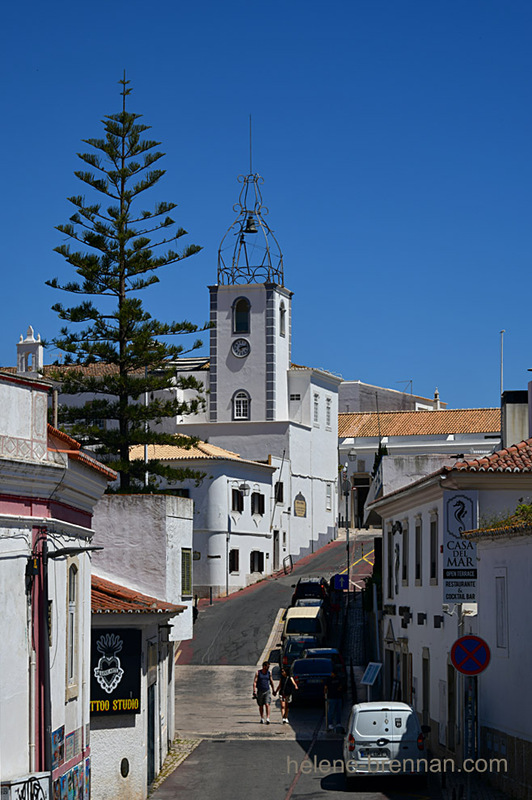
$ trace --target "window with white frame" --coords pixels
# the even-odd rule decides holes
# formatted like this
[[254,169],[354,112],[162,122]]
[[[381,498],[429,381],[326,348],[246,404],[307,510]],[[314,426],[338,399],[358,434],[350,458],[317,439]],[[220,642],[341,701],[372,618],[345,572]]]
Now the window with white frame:
[[326,487],[326,510],[329,511],[332,509],[332,484],[327,482]]
[[249,420],[249,414],[250,404],[248,392],[241,390],[234,395],[233,402],[233,420]]
[[331,398],[327,398],[326,401],[326,426],[329,430],[331,428],[332,410],[332,402]]
[[229,552],[229,572],[234,573],[239,573],[239,549],[231,549]]
[[235,512],[242,513],[244,508],[244,495],[242,491],[237,488],[233,488],[231,493],[232,497],[232,504],[231,502],[232,511]]
[[319,422],[319,394],[315,393],[314,395],[313,402],[313,418],[314,424],[318,424]]
[[78,595],[78,568],[76,564],[71,563],[68,569],[68,591],[67,646],[67,687],[73,687],[76,683],[76,678],[77,644],[76,640],[77,634],[77,617]]
[[285,337],[286,335],[286,310],[285,305],[282,300],[279,309],[279,328],[280,336]]
[[265,498],[264,494],[257,492],[253,492],[251,495],[251,513],[254,514],[263,516],[265,512]]
[[264,572],[264,553],[260,551],[252,551],[250,554],[250,573],[260,573]]

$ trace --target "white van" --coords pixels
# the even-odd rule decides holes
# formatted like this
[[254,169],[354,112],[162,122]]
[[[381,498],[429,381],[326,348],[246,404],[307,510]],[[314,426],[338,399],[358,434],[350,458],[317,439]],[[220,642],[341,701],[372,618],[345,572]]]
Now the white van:
[[325,643],[327,630],[325,616],[323,610],[319,607],[296,607],[287,609],[282,634],[282,641],[284,642],[288,636],[310,635],[316,637],[319,643],[317,646],[321,646]]
[[431,730],[428,726],[421,727],[416,713],[412,707],[402,702],[390,701],[356,703],[352,708],[343,745],[344,772],[347,784],[352,783],[355,775],[375,775],[398,774],[423,776],[426,771],[427,752],[425,746],[425,734]]

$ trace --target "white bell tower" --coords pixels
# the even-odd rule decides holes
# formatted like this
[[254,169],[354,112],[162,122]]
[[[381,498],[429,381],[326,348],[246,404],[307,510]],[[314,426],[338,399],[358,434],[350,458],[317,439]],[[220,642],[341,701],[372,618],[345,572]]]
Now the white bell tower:
[[209,410],[211,422],[262,422],[288,419],[287,375],[291,357],[291,293],[284,285],[283,260],[278,243],[263,217],[269,212],[263,205],[259,186],[264,180],[254,173],[238,177],[242,185],[239,200],[235,207],[238,216],[223,238],[218,255],[218,284],[210,287],[210,318],[214,325],[211,331],[210,352],[210,387]]
[[39,333],[35,339],[33,327],[30,325],[27,330],[26,339],[21,334],[17,347],[17,374],[35,378],[35,377],[42,378],[43,362],[43,346]]

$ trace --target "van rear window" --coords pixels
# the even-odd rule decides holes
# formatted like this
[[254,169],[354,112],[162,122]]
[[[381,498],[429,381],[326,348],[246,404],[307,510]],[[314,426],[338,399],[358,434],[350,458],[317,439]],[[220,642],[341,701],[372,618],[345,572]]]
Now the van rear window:
[[310,634],[319,632],[318,618],[312,617],[308,618],[304,617],[302,618],[294,618],[287,621],[286,634],[295,633],[308,633]]
[[356,732],[362,736],[369,736],[376,735],[380,737],[387,732],[392,734],[393,728],[393,720],[391,712],[387,711],[375,710],[373,711],[364,711],[359,713],[356,720]]
[[359,713],[356,723],[356,731],[362,736],[371,736],[375,734],[380,736],[386,733],[391,734],[398,734],[401,736],[408,734],[415,738],[419,731],[419,724],[415,714],[403,711],[384,710],[384,712],[378,709],[373,711],[364,711]]

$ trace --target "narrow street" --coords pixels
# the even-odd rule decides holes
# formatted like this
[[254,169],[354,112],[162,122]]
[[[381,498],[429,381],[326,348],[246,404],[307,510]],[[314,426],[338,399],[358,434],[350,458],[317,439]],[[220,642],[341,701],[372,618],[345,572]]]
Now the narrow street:
[[[289,605],[293,586],[300,577],[330,575],[346,571],[346,541],[338,540],[297,565],[292,574],[269,579],[214,604],[201,606],[193,641],[182,644],[176,663],[176,717],[177,737],[191,753],[152,794],[153,800],[173,800],[184,795],[190,800],[202,800],[206,797],[240,800],[263,796],[273,800],[326,797],[332,800],[346,795],[341,767],[342,736],[325,731],[323,705],[295,707],[290,710],[290,725],[282,725],[278,699],[273,700],[270,726],[260,725],[257,705],[252,698],[253,677],[263,658],[271,658],[274,684],[278,677],[280,628],[279,611]],[[378,778],[360,781],[360,791],[351,794],[360,798],[426,798],[434,796],[409,782]],[[372,537],[363,531],[358,537],[352,557],[351,581],[361,587],[363,576],[371,571],[373,558]],[[349,699],[344,705],[344,725],[350,708]],[[337,627],[331,635],[338,637]]]

